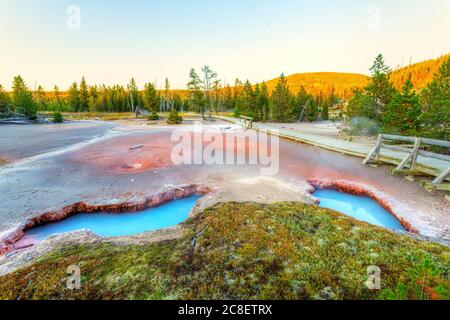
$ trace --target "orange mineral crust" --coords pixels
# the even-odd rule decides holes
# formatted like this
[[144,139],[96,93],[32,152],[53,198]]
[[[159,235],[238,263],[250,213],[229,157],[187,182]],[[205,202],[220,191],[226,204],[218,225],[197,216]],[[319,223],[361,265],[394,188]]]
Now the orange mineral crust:
[[[177,165],[172,160],[172,153],[175,146],[181,142],[180,140],[176,141],[172,141],[171,136],[165,132],[140,135],[116,137],[108,140],[101,143],[90,145],[70,155],[68,160],[75,163],[90,166],[95,166],[116,174],[125,173],[137,173],[164,168],[169,168]],[[231,152],[236,155],[242,153],[247,155],[247,158],[252,156],[257,158],[258,154],[258,144],[253,141],[247,140],[243,143],[239,143],[227,144],[226,134],[217,134],[217,137],[223,137],[217,140],[210,140],[205,136],[200,138],[200,144],[206,156],[211,155],[207,146],[220,146],[223,153],[222,159],[225,163],[227,153]],[[190,142],[192,163],[194,163],[193,157],[194,149],[199,145],[194,142],[196,134],[191,132],[186,134],[186,138],[190,137]],[[207,159],[201,157],[202,164],[206,163]],[[215,159],[216,155],[214,151],[212,157]]]
[[154,134],[150,135],[128,136],[113,138],[99,144],[94,144],[82,149],[75,153],[71,154],[69,161],[90,166],[96,166],[102,168],[106,171],[118,173],[139,172],[172,166],[171,155],[173,144],[170,139],[170,135]]

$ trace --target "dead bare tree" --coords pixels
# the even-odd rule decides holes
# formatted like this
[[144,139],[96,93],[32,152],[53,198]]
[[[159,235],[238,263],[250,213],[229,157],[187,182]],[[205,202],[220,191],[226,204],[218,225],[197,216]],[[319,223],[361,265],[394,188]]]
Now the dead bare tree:
[[298,121],[296,122],[303,122],[303,118],[306,111],[306,110],[310,104],[311,102],[311,98],[309,98],[306,102],[302,109],[300,117]]
[[206,102],[208,106],[209,104],[209,117],[211,120],[212,114],[212,107],[211,90],[214,84],[217,79],[217,73],[212,70],[209,66],[206,65],[202,67],[203,77],[203,87],[205,94]]

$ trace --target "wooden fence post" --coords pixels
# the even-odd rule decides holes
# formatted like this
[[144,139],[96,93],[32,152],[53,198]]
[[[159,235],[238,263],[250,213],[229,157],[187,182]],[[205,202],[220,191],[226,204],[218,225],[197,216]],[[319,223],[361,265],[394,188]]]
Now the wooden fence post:
[[396,171],[402,171],[408,163],[410,163],[409,168],[410,170],[414,170],[417,160],[419,149],[420,151],[421,139],[416,137],[413,149],[411,151],[403,160],[395,170]]
[[379,162],[378,161],[379,157],[382,146],[383,136],[382,134],[379,134],[377,143],[374,148],[363,162],[363,164],[368,164],[373,160],[371,159],[375,157],[375,161]]
[[440,175],[434,180],[433,180],[432,184],[438,185],[436,184],[442,184],[445,180],[450,174],[450,167]]

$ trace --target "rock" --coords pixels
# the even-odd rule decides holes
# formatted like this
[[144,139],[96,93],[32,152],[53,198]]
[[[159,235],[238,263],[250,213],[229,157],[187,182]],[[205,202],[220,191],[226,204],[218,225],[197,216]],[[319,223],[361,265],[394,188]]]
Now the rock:
[[334,300],[336,299],[336,295],[333,291],[331,287],[327,286],[329,287],[326,287],[322,290],[316,295],[316,299],[321,300]]
[[130,148],[130,150],[135,150],[141,148],[143,148],[145,146],[141,144],[139,145],[137,145]]

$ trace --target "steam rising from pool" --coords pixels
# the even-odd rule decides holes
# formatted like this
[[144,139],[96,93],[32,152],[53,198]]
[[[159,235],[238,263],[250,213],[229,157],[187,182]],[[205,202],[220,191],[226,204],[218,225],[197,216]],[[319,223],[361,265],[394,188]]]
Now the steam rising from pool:
[[333,190],[317,189],[313,194],[315,197],[320,199],[319,207],[332,209],[359,220],[367,222],[374,225],[390,229],[404,231],[406,230],[396,218],[388,212],[377,202],[371,198],[366,196],[357,196]]
[[190,211],[195,205],[200,196],[193,196],[169,202],[158,207],[148,209],[138,212],[132,213],[112,214],[108,213],[86,214],[77,214],[59,222],[33,228],[27,231],[25,236],[30,238],[37,242],[42,241],[55,234],[59,234],[78,230],[87,229],[100,236],[111,237],[128,236],[145,232],[158,230],[177,225],[188,219]]

